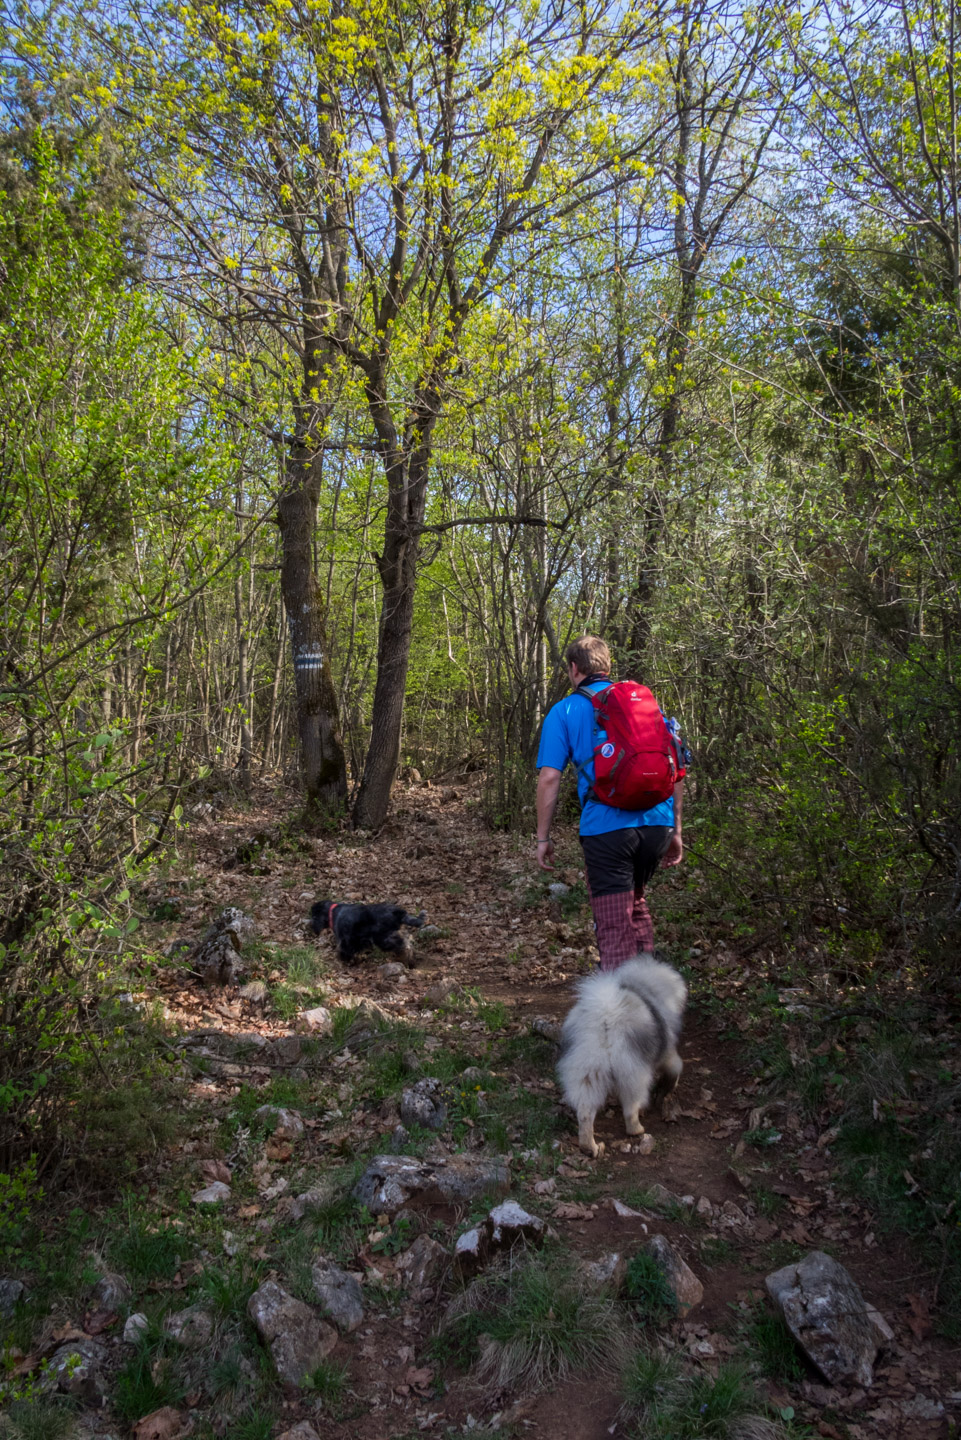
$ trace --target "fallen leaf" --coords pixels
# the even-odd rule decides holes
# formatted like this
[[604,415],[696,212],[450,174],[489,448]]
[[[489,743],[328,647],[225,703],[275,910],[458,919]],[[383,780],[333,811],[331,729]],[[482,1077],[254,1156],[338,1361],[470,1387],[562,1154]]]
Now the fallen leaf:
[[643,1212],[634,1209],[615,1197],[611,1203],[614,1210],[617,1215],[622,1218],[644,1218]]
[[267,1141],[265,1149],[266,1159],[283,1162],[291,1158],[293,1151],[292,1146],[288,1140],[273,1137]]
[[221,1159],[208,1159],[201,1164],[201,1173],[204,1179],[210,1183],[217,1182],[229,1184],[232,1178],[231,1172],[227,1165]]
[[909,1293],[906,1297],[910,1312],[906,1322],[914,1337],[918,1340],[924,1339],[930,1332],[932,1327],[928,1305],[924,1296]]
[[57,1345],[71,1341],[86,1338],[86,1332],[71,1324],[54,1329],[50,1337],[51,1342]]
[[434,1376],[433,1368],[426,1367],[421,1369],[409,1368],[404,1377],[406,1383],[412,1388],[425,1393],[429,1388]]
[[261,1212],[262,1207],[258,1204],[248,1204],[238,1209],[237,1213],[238,1219],[250,1219],[258,1216]]
[[133,1440],[179,1440],[188,1434],[191,1427],[185,1428],[183,1417],[174,1407],[162,1407],[139,1421],[132,1430]]
[[119,1315],[115,1312],[103,1309],[98,1309],[85,1316],[84,1327],[87,1334],[91,1336],[97,1336],[116,1323]]

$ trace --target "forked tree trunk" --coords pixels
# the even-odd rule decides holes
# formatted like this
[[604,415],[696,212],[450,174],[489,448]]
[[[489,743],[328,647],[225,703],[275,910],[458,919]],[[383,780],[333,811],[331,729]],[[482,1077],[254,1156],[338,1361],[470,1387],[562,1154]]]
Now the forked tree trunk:
[[313,570],[312,549],[317,500],[306,484],[286,489],[278,499],[278,519],[282,540],[281,585],[291,644],[295,681],[295,701],[307,814],[320,818],[344,812],[347,793],[345,754],[339,728],[338,704],[330,669],[323,598]]

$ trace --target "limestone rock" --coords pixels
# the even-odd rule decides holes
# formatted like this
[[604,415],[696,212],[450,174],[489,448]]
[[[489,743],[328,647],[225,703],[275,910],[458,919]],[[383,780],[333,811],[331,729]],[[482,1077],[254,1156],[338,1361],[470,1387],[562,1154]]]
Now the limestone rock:
[[394,1215],[416,1194],[437,1194],[444,1202],[469,1201],[491,1191],[507,1192],[510,1182],[510,1168],[503,1160],[467,1155],[459,1155],[432,1162],[402,1155],[381,1155],[373,1158],[353,1190],[354,1197],[374,1214]]
[[561,1022],[544,1017],[535,1017],[531,1022],[531,1032],[555,1043],[559,1043],[561,1034]]
[[330,1204],[335,1196],[334,1186],[321,1183],[310,1188],[296,1197],[290,1197],[280,1202],[283,1207],[282,1218],[298,1223],[310,1212],[319,1210]]
[[337,1334],[333,1327],[320,1320],[310,1307],[290,1295],[273,1281],[266,1281],[249,1299],[247,1312],[259,1335],[269,1348],[277,1372],[282,1382],[294,1386],[300,1386],[337,1344]]
[[460,992],[461,988],[453,979],[443,978],[429,987],[424,993],[422,1003],[428,1006],[438,1006],[444,1003],[452,994]]
[[769,1275],[764,1282],[769,1294],[782,1313],[789,1330],[814,1365],[830,1384],[856,1384],[866,1388],[872,1384],[874,1362],[878,1351],[890,1333],[887,1326],[879,1327],[852,1276],[837,1262],[823,1252],[813,1251],[801,1260]]
[[487,1225],[473,1227],[459,1236],[456,1242],[453,1262],[458,1274],[465,1278],[471,1277],[477,1273],[486,1261],[489,1250],[490,1237]]
[[209,986],[234,984],[245,968],[240,957],[241,946],[256,935],[256,926],[250,917],[236,907],[227,907],[209,927],[204,936],[191,952],[189,960],[192,971]]
[[108,1358],[107,1348],[97,1341],[86,1337],[65,1343],[59,1347],[51,1358],[42,1382],[42,1388],[49,1391],[56,1390],[92,1405],[102,1405],[107,1389],[106,1382],[102,1373]]
[[209,1342],[213,1334],[214,1320],[210,1312],[199,1303],[168,1315],[164,1321],[163,1328],[165,1333],[180,1344],[195,1347],[201,1347]]
[[333,1027],[333,1020],[329,1010],[321,1005],[301,1012],[297,1017],[299,1025],[312,1035],[324,1036],[331,1034]]
[[292,1034],[279,1037],[273,1041],[273,1051],[277,1064],[287,1066],[295,1065],[301,1060],[303,1051],[303,1042],[299,1035]]
[[446,1272],[450,1262],[446,1248],[427,1235],[420,1235],[409,1248],[397,1259],[397,1268],[402,1278],[402,1282],[410,1289],[413,1299],[429,1299]]
[[522,1238],[537,1242],[542,1241],[546,1230],[545,1221],[526,1212],[516,1201],[509,1200],[491,1210],[488,1220],[491,1230],[491,1243],[496,1246],[508,1246]]
[[149,1322],[147,1316],[137,1311],[128,1317],[123,1330],[123,1342],[127,1344],[136,1344],[141,1336],[149,1327]]
[[7,1319],[12,1317],[19,1302],[25,1299],[27,1293],[25,1287],[21,1281],[13,1277],[0,1277],[0,1318]]
[[383,984],[389,986],[405,979],[408,968],[398,962],[387,962],[376,968],[377,979]]
[[231,1198],[231,1188],[222,1181],[215,1181],[190,1196],[194,1204],[209,1204],[213,1205],[223,1203]]
[[321,1256],[314,1261],[311,1273],[314,1293],[323,1310],[341,1332],[348,1333],[354,1330],[364,1321],[363,1297],[360,1283],[356,1278],[325,1257]]
[[592,1291],[611,1291],[615,1293],[619,1291],[623,1283],[627,1267],[626,1257],[618,1252],[611,1252],[591,1261],[582,1261],[578,1267],[578,1273],[581,1277],[585,1286]]
[[553,899],[559,899],[570,893],[570,886],[558,881],[550,884],[548,887],[548,892]]
[[404,1089],[401,1100],[400,1113],[402,1123],[406,1126],[417,1125],[427,1129],[442,1130],[446,1124],[448,1112],[442,1096],[442,1084],[437,1078],[426,1077],[417,1082],[414,1086]]
[[321,1440],[311,1423],[305,1420],[300,1422],[290,1429],[284,1431],[276,1440]]
[[277,1138],[292,1141],[297,1141],[303,1138],[306,1133],[306,1128],[303,1120],[298,1112],[281,1106],[267,1104],[259,1107],[251,1116],[253,1124],[262,1127],[270,1127]]
[[131,1287],[123,1276],[117,1273],[109,1272],[100,1277],[94,1286],[90,1296],[93,1307],[107,1311],[119,1311],[131,1302],[132,1296]]
[[506,1194],[510,1185],[510,1169],[506,1161],[498,1158],[464,1155],[454,1155],[442,1164],[438,1162],[437,1175],[437,1184],[443,1199],[447,1201],[469,1201],[492,1191]]
[[654,1235],[643,1248],[660,1266],[676,1298],[679,1315],[683,1317],[703,1299],[703,1286],[680,1255],[663,1235]]
[[396,1154],[401,1154],[407,1147],[410,1141],[410,1135],[408,1130],[401,1123],[394,1127],[391,1137],[390,1143],[392,1152]]

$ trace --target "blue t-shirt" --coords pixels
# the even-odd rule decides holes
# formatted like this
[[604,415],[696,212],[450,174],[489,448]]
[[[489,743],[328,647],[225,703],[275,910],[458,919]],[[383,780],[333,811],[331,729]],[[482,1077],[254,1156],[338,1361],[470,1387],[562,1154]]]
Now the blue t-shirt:
[[[570,761],[578,771],[578,794],[582,808],[579,833],[583,836],[598,835],[621,829],[648,826],[674,826],[674,806],[672,796],[650,810],[638,812],[608,806],[587,796],[594,779],[593,755],[595,738],[593,706],[580,696],[571,694],[554,705],[544,718],[537,759],[537,767],[547,766],[562,771]],[[582,688],[594,694],[610,682],[600,680]]]

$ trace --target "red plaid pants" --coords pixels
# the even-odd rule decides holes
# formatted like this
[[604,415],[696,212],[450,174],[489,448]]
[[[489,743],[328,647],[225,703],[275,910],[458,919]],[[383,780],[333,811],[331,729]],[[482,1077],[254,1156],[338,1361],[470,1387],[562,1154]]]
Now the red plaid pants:
[[654,951],[653,923],[643,890],[629,890],[598,896],[590,895],[600,960],[600,970],[614,971],[623,963],[641,953]]
[[588,890],[594,919],[601,969],[610,972],[638,954],[654,951],[653,925],[644,892],[669,842],[672,831],[668,826],[643,826],[603,833],[597,836],[582,836]]

